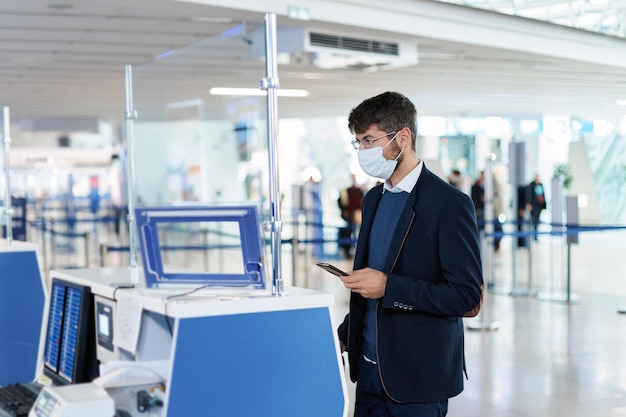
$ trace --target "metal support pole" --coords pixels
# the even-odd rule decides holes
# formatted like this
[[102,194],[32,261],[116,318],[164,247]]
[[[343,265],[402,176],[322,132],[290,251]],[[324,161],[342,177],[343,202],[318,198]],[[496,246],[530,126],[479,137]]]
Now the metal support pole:
[[43,270],[47,270],[49,266],[49,262],[47,253],[48,253],[47,247],[46,230],[46,222],[45,217],[44,219],[42,215],[41,232],[41,237],[42,259],[43,257],[42,263],[44,266]]
[[209,247],[208,230],[202,230],[202,240],[204,248],[203,250],[204,270],[207,271],[209,270],[209,263],[210,265],[209,257],[210,253]]
[[11,194],[10,181],[9,160],[10,142],[11,144],[10,133],[10,124],[9,107],[3,107],[3,120],[4,132],[3,136],[4,152],[5,190],[4,193],[5,197],[4,199],[5,207],[3,215],[4,218],[0,223],[6,225],[6,245],[10,245],[12,241],[12,217]]
[[281,234],[282,226],[281,222],[279,176],[277,159],[278,155],[278,123],[277,100],[277,90],[279,86],[279,80],[277,76],[277,68],[276,57],[277,53],[276,34],[276,15],[268,12],[265,17],[266,76],[260,83],[260,88],[267,92],[266,100],[267,106],[267,130],[269,146],[269,168],[270,190],[270,228],[271,234],[273,270],[273,295],[284,295],[283,282],[281,272]]
[[298,250],[299,228],[300,228],[298,215],[300,208],[293,206],[292,211],[292,241],[291,245],[292,267],[292,278],[293,282],[297,285],[296,278],[297,272]]
[[[565,266],[563,263],[563,245],[561,242],[561,267],[566,269],[561,269],[561,280],[565,279],[564,286],[566,290],[559,292],[554,292],[551,287],[548,293],[539,293],[537,298],[541,300],[553,301],[567,303],[575,303],[579,301],[579,297],[571,292],[571,244],[578,242],[577,237],[577,233],[572,233],[570,229],[578,225],[577,198],[573,196],[564,196],[563,178],[557,178],[552,181],[553,211],[553,230],[561,234],[559,238],[562,242],[563,238],[566,246],[565,251]],[[565,213],[563,208],[568,208]]]
[[[493,282],[493,263],[494,239],[493,235],[494,231],[494,186],[492,168],[492,163],[496,155],[490,154],[487,156],[484,173],[484,232],[481,239],[482,247],[483,275],[483,281],[488,285]],[[483,304],[479,313],[478,319],[468,323],[467,327],[469,330],[482,331],[493,331],[498,329],[499,325],[497,322],[485,323],[485,313],[486,304],[483,299]]]
[[532,269],[533,265],[532,261],[533,241],[532,234],[533,230],[533,223],[531,214],[526,210],[523,221],[522,232],[528,236],[526,242],[528,255],[527,258],[527,262],[528,274],[526,290],[520,289],[513,295],[536,296],[537,292],[532,290]]
[[[566,260],[565,269],[566,267],[565,276],[565,292],[558,293],[539,294],[537,298],[541,300],[553,301],[567,303],[576,303],[580,301],[580,300],[577,294],[572,294],[571,289],[571,242],[566,241]],[[566,238],[567,241],[567,235]]]
[[83,236],[85,243],[85,268],[89,268],[90,266],[90,255],[89,257],[90,251],[90,234],[88,233],[84,233]]
[[566,297],[565,301],[569,303],[570,302],[572,297],[571,296],[571,244],[568,238],[567,245],[567,261],[566,284]]
[[[512,191],[511,196],[511,200],[512,210],[514,214],[511,218],[515,220],[515,227],[514,231],[518,232],[519,211],[518,192],[519,182],[517,177],[518,165],[518,148],[515,141],[515,136],[513,140],[510,145],[509,150],[509,179]],[[514,234],[511,243],[511,291],[507,294],[510,295],[516,289],[517,273],[517,260],[518,236]]]
[[[127,218],[129,227],[129,255],[130,253],[129,265],[132,270],[136,270],[138,266],[138,261],[136,239],[135,214],[135,169],[133,123],[137,116],[137,112],[133,109],[132,90],[132,65],[125,65],[125,86],[126,108],[125,114],[126,128],[126,175],[128,202],[128,214]],[[138,280],[138,275],[133,276]]]
[[495,158],[495,154],[489,154],[486,159],[484,174],[484,236],[486,236],[487,244],[483,252],[483,257],[485,266],[483,270],[484,281],[488,284],[493,284],[493,275],[494,231],[495,210],[494,207],[494,181],[492,165]]
[[108,255],[108,245],[106,244],[100,244],[100,267],[103,268],[106,266],[106,259]]
[[[523,236],[527,233],[525,215],[525,203],[524,199],[520,199],[520,191],[521,187],[525,187],[524,175],[525,169],[524,163],[525,159],[525,144],[522,142],[515,142],[514,139],[510,146],[509,157],[509,177],[512,188],[512,204],[517,232],[516,237],[512,239],[511,266],[511,289],[507,294],[511,296],[533,296],[530,286],[530,274],[527,289],[517,287],[517,264],[518,242],[528,238]],[[532,268],[530,254],[531,248],[529,242],[525,246],[529,252],[528,259],[528,269]],[[520,211],[524,211],[524,215],[520,218]]]
[[[533,267],[532,258],[533,241],[536,234],[532,235],[532,239],[530,233],[527,241],[528,251],[528,269],[527,290],[528,294],[535,295],[532,291],[532,271]],[[528,232],[534,232],[534,227],[533,220],[531,214],[528,224]]]

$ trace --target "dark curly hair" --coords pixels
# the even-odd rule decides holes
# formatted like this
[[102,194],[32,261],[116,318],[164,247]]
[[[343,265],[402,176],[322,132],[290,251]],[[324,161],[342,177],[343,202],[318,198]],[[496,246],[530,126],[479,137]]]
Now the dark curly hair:
[[412,148],[415,150],[417,131],[416,121],[417,113],[414,104],[405,96],[396,92],[386,92],[365,100],[353,109],[349,115],[348,124],[351,133],[361,133],[366,131],[372,124],[376,124],[381,131],[388,132],[396,132],[407,126],[411,131],[412,139]]

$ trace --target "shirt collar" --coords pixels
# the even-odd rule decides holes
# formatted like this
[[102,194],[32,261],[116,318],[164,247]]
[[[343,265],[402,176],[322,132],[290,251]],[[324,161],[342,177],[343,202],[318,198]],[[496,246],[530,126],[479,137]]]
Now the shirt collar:
[[423,168],[423,161],[420,160],[417,166],[404,177],[396,186],[392,187],[389,181],[390,180],[386,180],[383,187],[383,194],[385,191],[389,191],[393,193],[405,192],[410,193],[416,184],[421,173]]

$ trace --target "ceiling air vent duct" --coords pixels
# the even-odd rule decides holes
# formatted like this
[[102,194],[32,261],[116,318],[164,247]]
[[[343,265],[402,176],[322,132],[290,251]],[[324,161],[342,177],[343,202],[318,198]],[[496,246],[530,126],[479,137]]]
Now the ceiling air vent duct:
[[392,42],[373,40],[360,39],[349,37],[310,32],[309,35],[309,42],[312,47],[323,47],[349,51],[388,55],[393,56],[399,56],[399,47],[398,43]]
[[[311,64],[319,68],[332,69],[348,69],[370,71],[414,65],[418,64],[418,49],[416,44],[410,42],[365,38],[326,33],[311,29],[292,27],[280,27],[277,31],[277,48],[279,55],[279,63],[298,64]],[[264,56],[264,33],[259,31],[251,34],[253,57],[260,58]]]

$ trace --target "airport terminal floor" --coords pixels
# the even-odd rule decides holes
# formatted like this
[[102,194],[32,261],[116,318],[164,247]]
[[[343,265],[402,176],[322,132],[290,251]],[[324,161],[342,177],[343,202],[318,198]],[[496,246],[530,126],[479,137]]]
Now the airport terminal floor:
[[[448,417],[617,417],[626,415],[626,314],[619,314],[618,310],[626,307],[626,231],[581,233],[579,244],[571,245],[570,270],[570,302],[562,301],[567,299],[567,250],[561,237],[540,234],[537,242],[531,241],[530,254],[531,264],[530,287],[528,283],[529,249],[516,247],[514,255],[510,236],[504,238],[499,252],[494,256],[492,289],[486,292],[482,317],[466,320],[466,355],[468,375],[463,393],[449,401]],[[335,277],[311,265],[295,284],[336,293],[336,320],[341,320],[347,311],[348,294]],[[468,330],[468,326],[475,324],[477,328],[498,325],[495,331]],[[350,411],[351,416],[354,398],[354,385],[349,381]],[[351,268],[350,260],[336,262],[339,267]],[[513,278],[512,257],[517,265]]]

